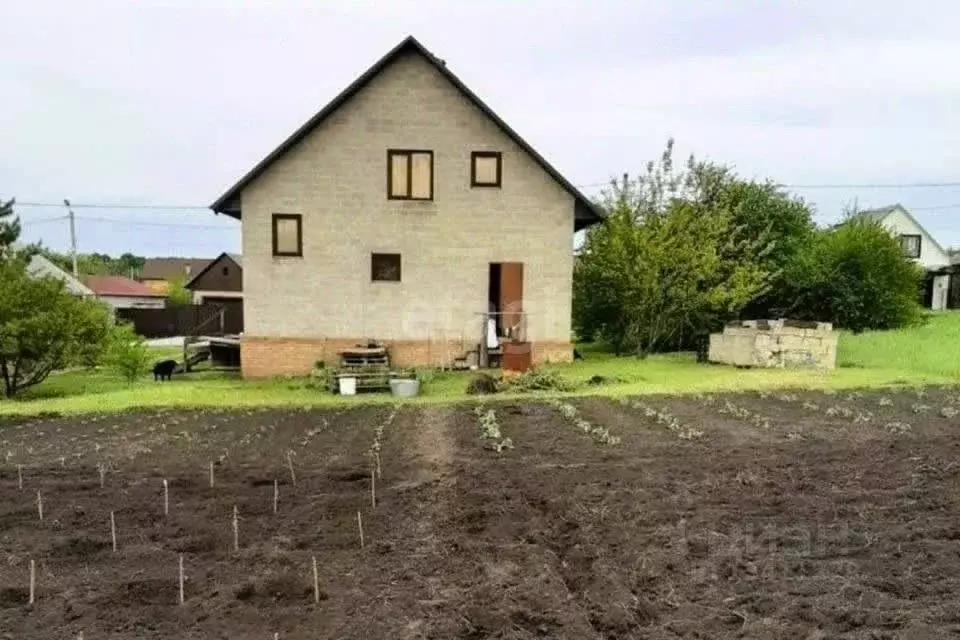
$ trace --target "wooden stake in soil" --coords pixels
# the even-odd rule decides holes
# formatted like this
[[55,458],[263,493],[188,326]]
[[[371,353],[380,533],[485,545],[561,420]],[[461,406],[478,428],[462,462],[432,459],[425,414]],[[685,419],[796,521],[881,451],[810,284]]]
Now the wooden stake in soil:
[[29,604],[32,606],[35,602],[36,569],[35,564],[35,560],[31,559],[30,562],[29,593]]
[[163,479],[164,499],[164,514],[169,516],[169,488],[167,479]]
[[292,461],[292,453],[288,451],[287,456],[287,460],[290,474],[291,478],[291,482],[292,486],[296,486],[296,476],[294,468]]
[[61,468],[65,468],[65,457],[61,455],[60,460],[61,464]]
[[23,484],[22,465],[18,463],[17,467],[18,475],[18,486],[19,490],[23,491]]
[[37,504],[39,520],[42,522],[43,520],[43,508],[42,495],[39,489],[37,492]]
[[357,511],[357,519],[358,523],[359,537],[361,549],[365,548],[364,547],[364,538],[362,521],[362,517],[360,511]]
[[278,513],[279,489],[278,479],[275,479],[274,482],[273,505],[273,513],[276,514]]
[[371,480],[371,494],[372,508],[376,509],[376,478],[375,469],[372,468],[370,476]]
[[234,549],[235,551],[239,551],[239,517],[238,508],[235,504],[233,511],[233,527]]
[[209,477],[210,489],[214,488],[214,480],[215,482],[214,473],[214,465],[211,460],[209,463]]
[[105,478],[106,468],[104,464],[100,463],[98,467],[100,482],[100,487],[101,489],[105,487]]
[[313,573],[314,593],[314,597],[315,603],[319,604],[320,600],[320,595],[318,575],[318,570],[316,558],[315,556],[312,556],[312,569]]
[[115,519],[115,515],[114,511],[110,511],[110,520],[111,534],[112,546],[113,552],[117,552],[117,541]]
[[380,452],[375,452],[376,472],[378,479],[382,479],[381,459]]
[[181,553],[179,556],[179,602],[182,606],[185,600],[184,595],[184,561],[183,556]]

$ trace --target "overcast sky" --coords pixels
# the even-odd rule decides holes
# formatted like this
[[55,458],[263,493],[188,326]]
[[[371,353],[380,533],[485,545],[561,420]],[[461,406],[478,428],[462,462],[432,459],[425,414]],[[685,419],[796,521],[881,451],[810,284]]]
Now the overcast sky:
[[[674,136],[679,150],[734,165],[742,174],[792,184],[960,183],[960,5],[954,1],[829,0],[619,1],[587,0],[325,2],[213,0],[62,1],[6,0],[0,4],[0,197],[16,196],[21,202],[123,203],[206,206],[366,68],[409,33],[416,36],[568,178],[592,194],[612,175],[637,171]],[[210,256],[240,248],[239,224],[206,211],[178,211],[77,208],[80,251]],[[863,207],[903,202],[944,245],[960,245],[960,187],[795,189],[816,206],[819,222],[835,220],[845,203],[856,201]],[[69,236],[63,208],[21,207],[27,239],[65,250]]]

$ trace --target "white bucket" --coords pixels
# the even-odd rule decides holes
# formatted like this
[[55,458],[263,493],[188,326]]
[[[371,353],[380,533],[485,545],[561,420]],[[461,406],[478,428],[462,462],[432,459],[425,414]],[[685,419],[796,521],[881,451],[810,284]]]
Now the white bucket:
[[340,394],[345,396],[350,395],[356,395],[356,387],[357,379],[354,377],[341,377],[339,380],[339,388]]

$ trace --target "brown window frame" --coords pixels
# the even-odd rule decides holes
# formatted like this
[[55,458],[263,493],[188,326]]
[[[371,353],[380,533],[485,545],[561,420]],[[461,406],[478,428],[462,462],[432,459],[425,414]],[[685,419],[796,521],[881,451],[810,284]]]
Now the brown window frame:
[[[389,253],[371,252],[371,282],[402,282],[402,254],[398,253]],[[377,278],[376,275],[377,274],[376,261],[379,258],[396,258],[397,264],[397,279],[391,279]]]
[[[290,214],[276,213],[272,215],[271,223],[272,229],[272,255],[275,257],[303,257],[303,251],[302,214]],[[282,252],[278,250],[278,222],[281,220],[294,220],[297,224],[297,248],[295,252]]]
[[[434,154],[433,150],[421,149],[387,149],[387,199],[392,200],[419,201],[432,201],[434,197]],[[416,197],[412,196],[412,172],[413,166],[412,157],[416,154],[428,154],[430,159],[430,185],[428,197]],[[407,196],[393,195],[392,173],[392,159],[396,156],[405,156],[407,160]]]
[[[913,259],[919,259],[922,251],[922,234],[900,234],[898,239],[900,244],[901,250],[904,256]],[[904,240],[916,238],[916,253],[914,254],[907,251],[905,245]]]
[[[471,153],[470,168],[471,182],[470,186],[473,188],[502,188],[502,171],[503,167],[502,152],[496,151],[475,151]],[[497,160],[496,171],[496,181],[493,183],[477,182],[476,161],[479,158],[494,158]]]

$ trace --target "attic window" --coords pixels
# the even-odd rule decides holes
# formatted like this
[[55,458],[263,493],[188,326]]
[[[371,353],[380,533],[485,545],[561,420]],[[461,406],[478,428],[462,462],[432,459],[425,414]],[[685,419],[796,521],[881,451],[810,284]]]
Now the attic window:
[[471,153],[471,187],[501,187],[502,181],[502,155],[500,152],[486,151],[476,151]]
[[387,151],[387,189],[388,199],[411,200],[433,200],[433,152],[428,150],[394,150]]
[[227,266],[223,266],[225,267],[222,267],[222,275],[224,276],[228,276],[229,272],[229,270]]
[[302,257],[302,216],[298,214],[272,214],[272,250],[273,256],[284,257],[282,256],[297,257]]
[[921,251],[921,236],[904,234],[899,236],[900,247],[905,257],[916,259],[920,257]]
[[373,253],[371,256],[371,280],[375,282],[401,282],[401,254],[387,254]]

